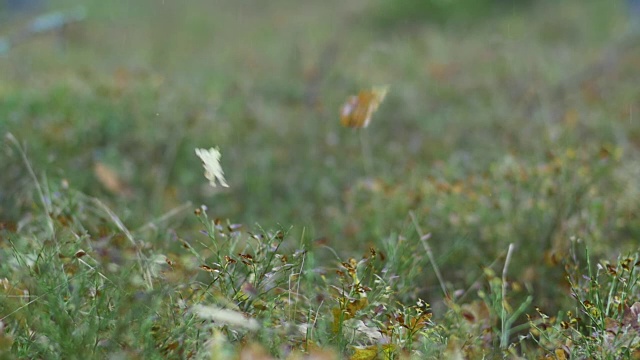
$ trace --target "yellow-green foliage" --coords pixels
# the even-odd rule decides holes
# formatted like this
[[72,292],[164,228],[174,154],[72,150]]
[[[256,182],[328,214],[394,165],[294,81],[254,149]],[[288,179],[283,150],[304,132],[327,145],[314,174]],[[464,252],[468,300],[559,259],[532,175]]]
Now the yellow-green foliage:
[[[190,1],[188,6],[178,2],[145,0],[133,2],[84,1],[85,20],[37,37],[22,36],[29,14],[16,15],[1,25],[0,35],[20,40],[0,61],[0,337],[0,358],[314,358],[325,359],[486,358],[506,356],[565,358],[618,358],[638,355],[637,241],[640,237],[640,130],[639,43],[621,3],[539,1],[493,12],[503,1],[397,1]],[[420,19],[409,26],[391,26],[408,13]],[[421,21],[429,10],[447,26]],[[52,9],[67,9],[65,0],[52,5]]]

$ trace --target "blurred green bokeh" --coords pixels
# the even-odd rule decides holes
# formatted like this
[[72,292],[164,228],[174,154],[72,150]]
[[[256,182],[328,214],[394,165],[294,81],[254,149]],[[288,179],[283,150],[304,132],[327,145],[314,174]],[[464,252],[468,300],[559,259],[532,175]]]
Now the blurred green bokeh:
[[489,15],[501,12],[514,10],[520,7],[532,4],[536,0],[396,0],[392,1],[386,0],[380,0],[373,12],[373,18],[380,26],[395,26],[410,25],[418,23],[434,23],[438,24],[459,23],[464,23],[478,21],[485,18]]

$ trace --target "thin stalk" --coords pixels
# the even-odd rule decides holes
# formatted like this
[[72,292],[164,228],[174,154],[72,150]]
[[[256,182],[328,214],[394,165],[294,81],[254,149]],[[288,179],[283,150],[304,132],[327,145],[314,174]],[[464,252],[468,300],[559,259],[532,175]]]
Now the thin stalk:
[[414,225],[429,259],[432,265],[435,274],[438,280],[444,296],[448,299],[450,298],[447,290],[444,283],[444,280],[436,263],[435,258],[427,240],[429,239],[431,235],[430,233],[425,235],[419,225],[413,212],[414,211],[409,212],[411,218]]

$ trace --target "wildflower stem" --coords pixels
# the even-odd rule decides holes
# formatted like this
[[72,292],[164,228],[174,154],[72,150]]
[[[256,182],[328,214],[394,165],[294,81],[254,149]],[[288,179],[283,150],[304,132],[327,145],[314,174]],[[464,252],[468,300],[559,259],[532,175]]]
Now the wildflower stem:
[[501,309],[502,307],[501,316],[501,341],[500,345],[502,349],[506,348],[508,346],[509,332],[507,328],[506,300],[507,284],[507,277],[508,267],[510,262],[514,247],[513,243],[509,244],[509,245],[502,274],[502,280]]
[[135,229],[134,233],[138,233],[147,230],[156,228],[160,223],[164,222],[173,217],[192,207],[192,204],[189,200],[181,205],[170,210],[164,214],[157,218],[150,221],[136,230]]
[[144,281],[146,280],[147,289],[151,290],[153,287],[152,277],[149,269],[145,268],[144,263],[144,258],[142,253],[141,246],[134,238],[130,231],[128,230],[120,219],[110,208],[97,198],[92,197],[79,193],[78,194],[94,203],[94,204],[108,215],[111,221],[112,221],[131,243],[136,253],[138,264],[143,274]]
[[424,234],[416,219],[414,212],[410,211],[409,213],[415,228],[419,236],[424,248],[431,263],[434,271],[441,287],[443,294],[446,299],[450,298],[447,290],[444,284],[443,278],[435,261],[435,258],[427,240],[430,238],[431,234]]
[[27,169],[35,185],[43,207],[47,214],[47,221],[48,229],[52,238],[55,238],[55,233],[53,221],[51,216],[52,210],[50,204],[45,197],[43,190],[27,157],[19,141],[15,137],[12,133],[7,133],[5,138],[14,144],[18,150]]

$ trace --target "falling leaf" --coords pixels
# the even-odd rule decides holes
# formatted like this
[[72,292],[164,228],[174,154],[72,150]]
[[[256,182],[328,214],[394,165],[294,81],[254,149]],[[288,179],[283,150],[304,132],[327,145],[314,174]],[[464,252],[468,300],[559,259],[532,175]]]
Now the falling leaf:
[[577,109],[573,108],[571,108],[566,111],[563,117],[563,120],[566,125],[570,128],[574,128],[578,122],[579,118],[579,113]]
[[427,65],[427,70],[430,76],[435,80],[439,82],[445,82],[450,80],[459,70],[458,66],[456,64],[448,63],[431,63]]
[[375,87],[370,90],[363,90],[356,96],[350,96],[347,101],[342,107],[340,113],[341,124],[346,127],[360,128],[367,127],[373,114],[377,109],[385,97],[388,91],[388,86],[383,86],[381,87]]
[[216,181],[218,181],[222,187],[226,187],[230,186],[226,182],[224,177],[224,173],[221,167],[220,162],[221,155],[218,149],[219,148],[201,149],[196,148],[195,151],[196,155],[202,160],[205,171],[205,176],[209,181],[210,185],[213,187],[217,187]]
[[96,162],[93,169],[95,175],[97,179],[106,189],[115,194],[120,195],[127,197],[132,195],[132,191],[128,185],[123,181],[115,170],[104,164],[100,162]]

